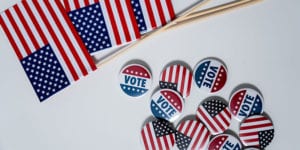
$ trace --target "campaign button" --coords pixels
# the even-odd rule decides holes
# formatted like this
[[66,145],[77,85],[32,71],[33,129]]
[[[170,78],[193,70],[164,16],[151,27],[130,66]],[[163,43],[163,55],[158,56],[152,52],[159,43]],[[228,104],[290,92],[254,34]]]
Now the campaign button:
[[262,113],[263,111],[263,98],[259,92],[258,91],[251,88],[242,88],[233,93],[230,99],[230,103],[229,106],[230,110],[233,115],[237,120],[241,121],[247,117],[250,116],[254,115],[258,115]]
[[146,124],[142,129],[141,132],[141,137],[143,145],[146,150],[171,150],[173,147],[175,143],[175,130],[170,123],[164,120],[156,120]]
[[195,120],[187,120],[183,122],[182,122],[178,125],[177,130],[178,132],[175,133],[176,145],[179,150],[206,150],[208,145],[210,136],[211,136],[210,131],[206,128],[204,124],[199,121]]
[[193,75],[191,70],[185,66],[178,64],[174,65],[171,65],[164,69],[162,73],[161,74],[159,84],[160,82],[160,88],[164,89],[169,88],[167,89],[172,89],[180,93],[183,97],[183,98],[187,98],[190,94],[190,92],[192,84],[192,77]]
[[145,67],[141,65],[137,64],[132,64],[125,66],[121,71],[119,77],[120,86],[124,93],[125,93],[130,96],[135,97],[136,97],[140,96],[144,94],[150,89],[152,81],[152,76],[149,70]]
[[223,132],[228,129],[231,123],[231,115],[230,111],[226,102],[223,98],[214,96],[210,97],[209,97],[202,102],[198,108],[196,114],[197,118],[201,120],[207,127],[210,130],[211,134],[215,135]]
[[235,137],[229,134],[220,134],[218,135],[211,140],[209,144],[208,150],[241,150],[242,148],[242,146],[239,140]]
[[168,89],[160,89],[152,95],[151,100],[151,110],[153,115],[157,118],[166,120],[172,122],[178,118],[181,114],[183,110],[184,104],[183,99],[176,91]]
[[264,149],[270,144],[274,137],[274,128],[273,124],[271,120],[265,116],[261,115],[254,115],[256,116],[251,116],[247,118],[241,123],[240,127],[239,136],[242,142],[245,146],[254,147],[260,149]]
[[213,93],[218,91],[222,89],[224,86],[227,80],[227,70],[225,66],[220,60],[213,58],[207,58],[203,60],[196,66],[193,75],[194,73],[194,80],[196,84],[199,89],[205,91],[209,93]]

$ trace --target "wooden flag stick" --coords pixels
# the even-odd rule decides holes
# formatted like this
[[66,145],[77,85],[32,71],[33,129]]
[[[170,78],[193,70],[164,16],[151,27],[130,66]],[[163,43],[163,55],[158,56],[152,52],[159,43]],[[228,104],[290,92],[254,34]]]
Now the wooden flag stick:
[[198,20],[209,16],[214,15],[221,13],[223,13],[226,11],[231,11],[235,9],[236,9],[253,4],[258,3],[256,2],[260,2],[263,0],[237,0],[239,1],[235,1],[224,4],[210,8],[204,10],[198,11],[200,12],[195,12],[187,16],[180,21],[175,24],[174,24],[170,27],[167,29],[171,29],[179,27]]
[[262,0],[239,0],[231,2],[217,6],[197,12],[193,12],[208,2],[210,0],[204,0],[199,3],[186,11],[177,18],[172,21],[166,25],[149,33],[144,35],[137,41],[125,46],[108,56],[103,59],[99,60],[101,61],[96,62],[96,65],[99,69],[99,67],[120,55],[124,52],[133,47],[144,41],[150,37],[159,33],[160,33],[165,30],[169,29],[173,29],[180,26],[200,19],[211,15],[220,13],[224,11],[230,10],[236,8],[238,8],[246,4],[250,4],[252,2],[257,2]]

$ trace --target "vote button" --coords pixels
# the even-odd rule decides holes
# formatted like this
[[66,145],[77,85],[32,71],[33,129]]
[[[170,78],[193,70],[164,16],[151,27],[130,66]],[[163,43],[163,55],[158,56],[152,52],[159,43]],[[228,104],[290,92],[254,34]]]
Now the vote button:
[[231,112],[235,118],[239,121],[241,121],[247,117],[254,115],[258,115],[262,113],[263,111],[263,98],[259,92],[253,88],[241,88],[234,92],[230,98],[230,102],[229,107]]
[[153,115],[157,118],[166,120],[172,122],[176,120],[182,113],[184,105],[184,102],[182,97],[176,91],[169,89],[160,89],[152,95],[151,100],[151,110]]
[[242,145],[240,141],[235,137],[229,134],[219,134],[212,139],[209,144],[208,150],[242,150]]
[[203,60],[195,67],[193,75],[194,76],[194,80],[198,88],[203,91],[210,93],[214,93],[220,91],[224,86],[227,80],[227,70],[225,65],[221,60],[214,58],[207,58]]
[[119,78],[120,86],[124,93],[125,93],[130,96],[134,97],[138,97],[144,94],[148,91],[151,86],[152,80],[152,76],[150,72],[146,67],[139,64],[131,64],[126,66],[124,66],[119,75]]

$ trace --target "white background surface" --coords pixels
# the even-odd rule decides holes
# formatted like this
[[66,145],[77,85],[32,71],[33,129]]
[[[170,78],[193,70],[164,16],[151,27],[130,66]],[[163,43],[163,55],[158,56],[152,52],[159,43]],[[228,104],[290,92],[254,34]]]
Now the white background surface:
[[[212,56],[222,59],[227,65],[229,72],[229,79],[224,89],[216,94],[228,99],[234,87],[242,83],[250,83],[255,85],[261,90],[265,100],[265,111],[271,116],[275,126],[275,139],[267,149],[274,150],[293,150],[298,148],[299,136],[299,109],[300,101],[299,96],[300,72],[299,68],[300,62],[299,56],[300,42],[300,21],[299,0],[266,0],[261,3],[209,18],[177,29],[162,33],[146,41],[103,66],[97,71],[42,103],[39,102],[24,72],[4,34],[0,33],[0,124],[0,150],[79,150],[120,149],[137,150],[142,149],[140,138],[140,130],[145,120],[151,115],[149,103],[152,92],[158,85],[158,80],[161,70],[169,63],[176,60],[180,60],[187,63],[192,68],[203,58]],[[123,94],[118,84],[118,73],[122,66],[129,61],[135,59],[143,60],[150,66],[154,77],[152,89],[141,98],[131,98]],[[185,109],[182,117],[195,113],[199,103],[209,95],[199,91],[193,86],[191,95],[187,100]],[[1,0],[0,12],[17,2],[16,0]],[[174,4],[177,11],[183,6],[179,0],[174,0]],[[235,122],[231,127],[235,132],[239,124]],[[176,126],[180,119],[173,124]]]

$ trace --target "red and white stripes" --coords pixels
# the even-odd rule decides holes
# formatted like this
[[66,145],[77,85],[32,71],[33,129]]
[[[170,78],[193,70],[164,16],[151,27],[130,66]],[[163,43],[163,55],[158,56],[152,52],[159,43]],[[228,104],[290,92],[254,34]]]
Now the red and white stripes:
[[188,149],[195,150],[203,150],[207,147],[209,140],[210,135],[211,135],[209,130],[205,127],[205,125],[198,121],[192,120],[188,120],[181,123],[180,124],[177,129],[178,129],[178,132],[180,132],[189,137],[192,139],[189,145]]
[[174,134],[170,134],[165,136],[160,137],[156,137],[154,129],[152,123],[148,123],[142,130],[141,133],[142,137],[142,141],[144,146],[146,150],[170,150],[174,146],[175,140],[175,136]]
[[2,13],[0,18],[0,22],[17,55],[20,60],[46,45],[50,44],[68,77],[72,81],[76,81],[82,76],[87,75],[89,71],[96,69],[92,59],[77,33],[71,22],[66,15],[60,2],[53,0],[44,1],[34,0],[24,0]]

